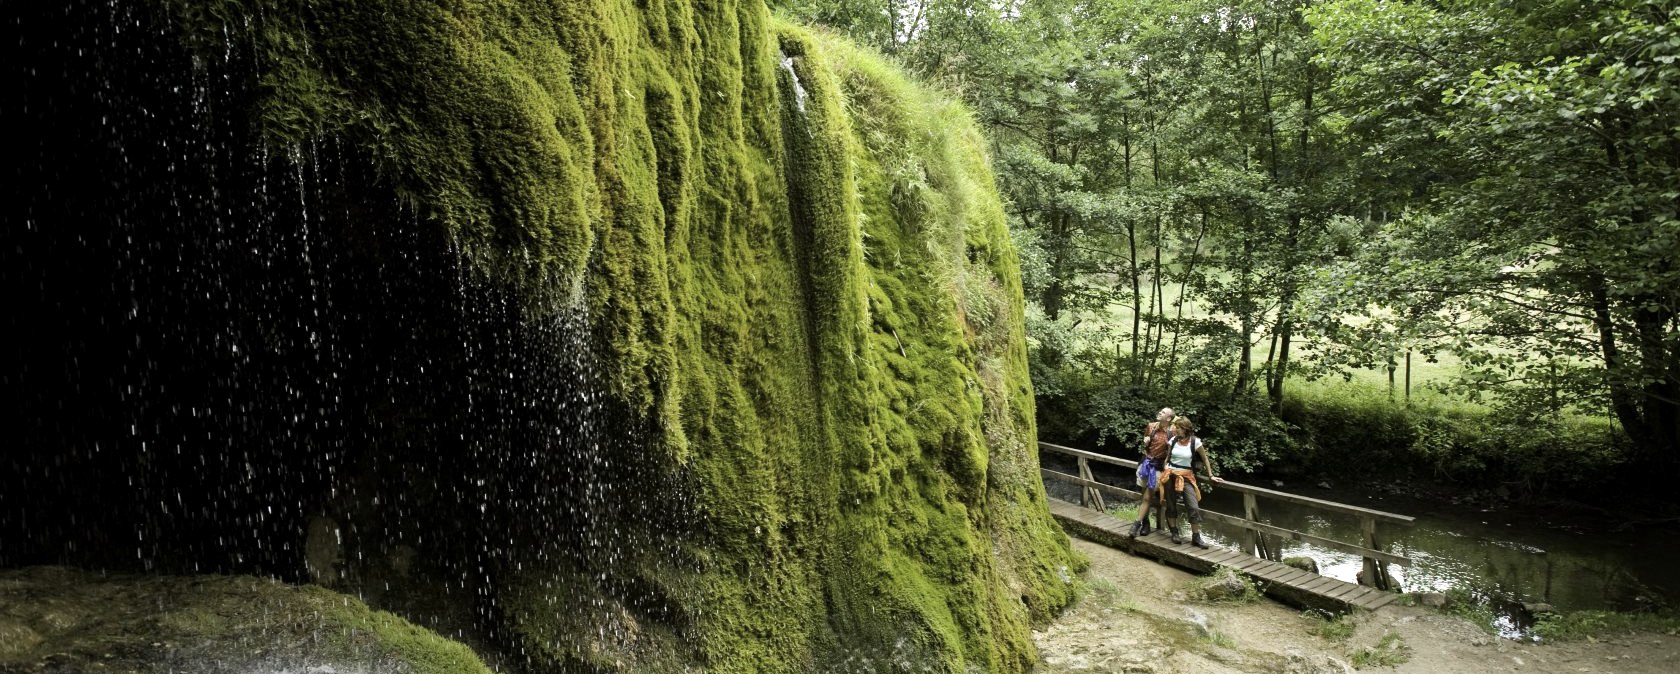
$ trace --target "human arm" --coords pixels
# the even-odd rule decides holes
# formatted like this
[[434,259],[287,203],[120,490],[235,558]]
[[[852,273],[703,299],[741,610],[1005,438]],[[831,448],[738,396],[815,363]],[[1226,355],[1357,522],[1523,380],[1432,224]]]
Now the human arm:
[[1217,475],[1215,467],[1210,454],[1206,449],[1204,444],[1198,439],[1196,450],[1211,480],[1215,482],[1224,482],[1225,480]]

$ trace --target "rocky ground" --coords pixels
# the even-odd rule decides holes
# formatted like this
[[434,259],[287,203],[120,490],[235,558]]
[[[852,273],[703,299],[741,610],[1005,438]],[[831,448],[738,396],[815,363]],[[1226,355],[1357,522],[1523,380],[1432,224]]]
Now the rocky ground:
[[1334,622],[1269,600],[1211,602],[1195,598],[1207,580],[1159,563],[1075,538],[1074,547],[1089,557],[1088,593],[1054,622],[1033,635],[1043,659],[1038,671],[1049,673],[1173,673],[1278,672],[1310,674],[1376,670],[1441,674],[1511,671],[1550,673],[1668,673],[1680,671],[1680,635],[1632,633],[1589,641],[1545,644],[1512,641],[1491,636],[1467,620],[1428,607],[1391,605],[1377,611],[1355,614]]

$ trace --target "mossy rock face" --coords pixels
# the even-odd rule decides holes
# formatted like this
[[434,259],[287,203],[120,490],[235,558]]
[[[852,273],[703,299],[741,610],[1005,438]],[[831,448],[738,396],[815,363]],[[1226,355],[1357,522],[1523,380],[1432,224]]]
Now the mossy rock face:
[[311,586],[295,586],[251,576],[117,576],[53,567],[34,567],[0,574],[0,672],[63,672],[110,671],[205,674],[257,672],[381,672],[423,674],[487,674],[490,670],[467,646],[444,638],[389,613],[373,610],[357,599]]
[[[507,506],[544,502],[545,490],[598,488],[531,477],[516,500],[488,491],[479,510],[523,526],[505,536],[478,536],[469,517],[420,534],[471,569],[475,627],[531,671],[657,671],[688,667],[716,672],[892,671],[1025,672],[1034,660],[1029,629],[1070,602],[1082,563],[1048,513],[1038,468],[1018,266],[982,136],[962,106],[909,80],[877,54],[774,18],[760,0],[463,0],[452,3],[150,0],[160,38],[180,41],[205,80],[239,91],[211,108],[250,121],[268,162],[372,174],[355,184],[395,195],[400,213],[333,208],[322,226],[354,226],[376,248],[387,231],[442,233],[473,281],[506,290],[509,333],[578,310],[591,353],[590,409],[611,409],[644,433],[615,479],[670,474],[671,508],[653,517],[636,508],[590,510],[591,551],[559,550],[542,511],[507,517]],[[349,587],[380,575],[347,553],[341,576],[333,550],[306,545],[315,567]],[[181,609],[158,619],[166,628],[202,632],[222,613]],[[427,487],[378,473],[347,494],[424,492]],[[495,550],[457,550],[438,541],[493,539]],[[460,350],[496,349],[464,328]],[[571,358],[574,354],[519,353],[515,361]],[[378,531],[346,514],[343,531]],[[447,465],[479,470],[472,452]],[[50,643],[64,632],[24,625]],[[83,620],[67,605],[62,621]]]

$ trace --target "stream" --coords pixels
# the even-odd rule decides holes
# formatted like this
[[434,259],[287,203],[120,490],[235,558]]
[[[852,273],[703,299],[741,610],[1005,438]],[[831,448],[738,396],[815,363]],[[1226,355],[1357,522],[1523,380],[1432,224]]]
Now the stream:
[[[1389,549],[1414,560],[1410,567],[1390,565],[1389,572],[1407,592],[1467,591],[1494,610],[1496,629],[1506,638],[1524,638],[1533,620],[1522,603],[1548,603],[1560,611],[1599,610],[1626,611],[1680,605],[1680,584],[1674,581],[1675,560],[1680,558],[1680,530],[1673,526],[1630,526],[1594,512],[1458,505],[1380,489],[1336,489],[1334,484],[1274,483],[1266,479],[1255,486],[1415,517],[1414,527],[1381,525],[1378,533],[1390,542]],[[1339,541],[1358,542],[1361,536],[1358,518],[1262,497],[1259,501],[1262,522]],[[1283,555],[1313,557],[1322,574],[1352,583],[1362,568],[1361,557],[1300,542],[1284,541]],[[1206,509],[1233,515],[1242,514],[1241,494],[1217,487],[1203,499]],[[1203,531],[1216,544],[1236,548],[1242,539],[1240,528],[1209,521]],[[1092,465],[1098,480],[1124,486],[1132,479],[1131,471],[1117,467]],[[1063,482],[1045,481],[1049,496],[1077,503],[1080,488]],[[1045,454],[1041,461],[1046,468],[1077,475],[1073,458]]]

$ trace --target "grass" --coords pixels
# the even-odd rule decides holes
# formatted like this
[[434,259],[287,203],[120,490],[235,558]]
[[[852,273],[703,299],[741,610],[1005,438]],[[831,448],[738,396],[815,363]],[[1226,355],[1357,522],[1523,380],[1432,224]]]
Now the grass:
[[1120,595],[1120,589],[1111,580],[1104,578],[1092,578],[1087,582],[1086,586],[1089,591],[1096,595],[1115,596]]
[[1135,521],[1138,515],[1139,503],[1135,501],[1129,501],[1122,503],[1112,503],[1105,501],[1105,512],[1110,515],[1124,521]]
[[1234,639],[1224,633],[1216,631],[1211,631],[1202,639],[1208,643],[1223,648],[1233,650],[1237,650],[1237,645]]
[[1345,642],[1352,637],[1356,627],[1352,619],[1347,616],[1329,615],[1323,612],[1314,610],[1303,611],[1302,616],[1314,622],[1308,631],[1312,634],[1328,640],[1339,642]]
[[1452,588],[1445,593],[1447,601],[1443,610],[1450,615],[1454,615],[1469,621],[1476,625],[1488,634],[1496,634],[1495,621],[1496,617],[1494,611],[1483,601],[1479,599],[1472,593],[1462,588]]
[[1639,613],[1596,611],[1580,611],[1564,614],[1553,614],[1542,617],[1533,627],[1532,633],[1543,642],[1565,642],[1591,640],[1605,636],[1642,632],[1675,636],[1680,635],[1680,615],[1669,613]]
[[1412,650],[1405,642],[1401,635],[1391,632],[1383,635],[1375,646],[1360,649],[1349,653],[1350,662],[1355,669],[1364,669],[1370,667],[1393,667],[1409,661]]

